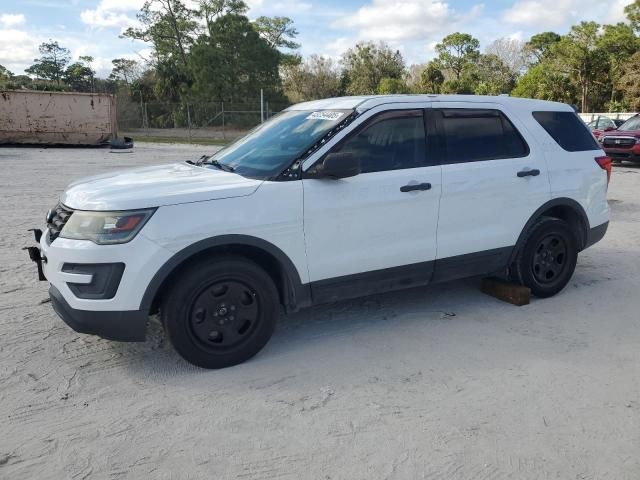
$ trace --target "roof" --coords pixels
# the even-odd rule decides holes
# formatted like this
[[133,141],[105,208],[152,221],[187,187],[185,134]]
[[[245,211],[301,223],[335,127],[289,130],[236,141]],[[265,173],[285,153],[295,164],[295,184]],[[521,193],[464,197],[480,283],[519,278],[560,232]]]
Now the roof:
[[541,110],[574,111],[572,107],[563,103],[524,98],[512,97],[504,95],[496,96],[466,95],[404,94],[402,95],[375,95],[338,97],[299,103],[288,108],[288,110],[302,110],[355,109],[361,112],[383,104],[392,103],[449,102],[481,103],[493,103],[512,106],[530,110]]

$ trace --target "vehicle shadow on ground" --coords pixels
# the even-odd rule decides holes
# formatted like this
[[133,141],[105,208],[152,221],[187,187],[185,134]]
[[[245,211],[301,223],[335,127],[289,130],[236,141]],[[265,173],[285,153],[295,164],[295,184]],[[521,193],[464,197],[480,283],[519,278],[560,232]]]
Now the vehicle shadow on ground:
[[[517,307],[483,294],[480,290],[481,278],[473,278],[382,294],[313,307],[293,314],[282,315],[272,339],[257,356],[243,364],[222,370],[209,371],[192,366],[178,356],[169,343],[157,318],[151,318],[147,340],[144,344],[110,342],[116,354],[129,360],[121,364],[135,376],[141,376],[153,381],[154,377],[166,381],[168,377],[185,375],[191,373],[200,375],[217,372],[221,375],[244,372],[250,375],[258,375],[262,372],[286,371],[290,366],[314,356],[318,358],[332,354],[340,357],[343,353],[341,349],[358,348],[363,338],[368,338],[371,348],[382,347],[399,332],[412,332],[427,340],[433,336],[457,338],[457,331],[474,325],[508,321],[510,323],[535,315],[536,304],[550,305],[554,302],[572,302],[567,296],[585,294],[584,290],[601,288],[598,284],[609,281],[616,275],[622,275],[638,256],[621,255],[617,249],[607,249],[608,263],[594,262],[592,255],[581,256],[574,276],[563,292],[551,299],[540,300],[532,297],[530,306]],[[503,329],[501,323],[494,328]]]
[[[306,358],[309,349],[331,348],[334,341],[356,341],[361,334],[383,338],[390,329],[402,329],[412,328],[417,324],[429,334],[429,328],[437,325],[439,329],[444,322],[456,322],[461,312],[471,312],[504,305],[508,308],[517,308],[480,293],[480,278],[472,278],[430,286],[391,292],[309,308],[289,315],[282,314],[275,332],[267,346],[255,357],[247,362],[223,371],[260,368],[279,368],[283,366],[283,356],[287,363]],[[169,343],[157,318],[151,318],[147,340],[144,344],[113,343],[113,347],[120,356],[132,359],[126,366],[134,374],[150,378],[160,374],[165,381],[168,375],[182,375],[188,372],[206,374],[207,370],[191,366],[179,357]]]

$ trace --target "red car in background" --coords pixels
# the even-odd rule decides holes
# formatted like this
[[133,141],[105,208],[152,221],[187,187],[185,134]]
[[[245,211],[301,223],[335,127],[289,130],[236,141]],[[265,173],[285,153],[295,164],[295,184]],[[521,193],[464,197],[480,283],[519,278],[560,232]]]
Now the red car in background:
[[640,163],[640,114],[636,114],[624,123],[616,130],[607,131],[601,136],[599,140],[607,155],[614,161],[627,161]]
[[591,121],[587,125],[591,130],[595,138],[598,139],[605,133],[610,131],[615,130],[621,126],[625,121],[621,119],[613,119],[609,117],[604,116],[600,116]]

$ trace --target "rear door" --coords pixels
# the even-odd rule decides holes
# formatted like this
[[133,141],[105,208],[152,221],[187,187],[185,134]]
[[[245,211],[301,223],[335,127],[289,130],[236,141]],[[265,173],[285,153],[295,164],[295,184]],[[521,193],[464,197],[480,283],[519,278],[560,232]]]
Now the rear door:
[[432,111],[429,124],[434,124],[439,148],[439,157],[442,168],[442,193],[438,226],[438,251],[434,277],[437,281],[490,272],[505,266],[524,225],[538,207],[550,199],[550,185],[544,156],[536,144],[525,140],[525,126],[500,105],[488,103],[474,103],[471,108],[460,102],[436,102]]

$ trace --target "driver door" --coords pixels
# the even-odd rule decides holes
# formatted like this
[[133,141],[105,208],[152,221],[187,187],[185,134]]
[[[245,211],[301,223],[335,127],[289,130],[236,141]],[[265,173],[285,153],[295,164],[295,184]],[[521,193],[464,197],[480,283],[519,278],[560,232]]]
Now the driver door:
[[441,187],[441,166],[433,164],[428,153],[424,117],[424,105],[419,108],[402,108],[369,112],[359,119],[348,133],[324,153],[333,152],[350,153],[361,161],[361,173],[352,177],[340,179],[303,178],[304,202],[304,227],[309,272],[314,300],[316,303],[429,283],[433,270],[433,261],[436,256],[436,233]]

